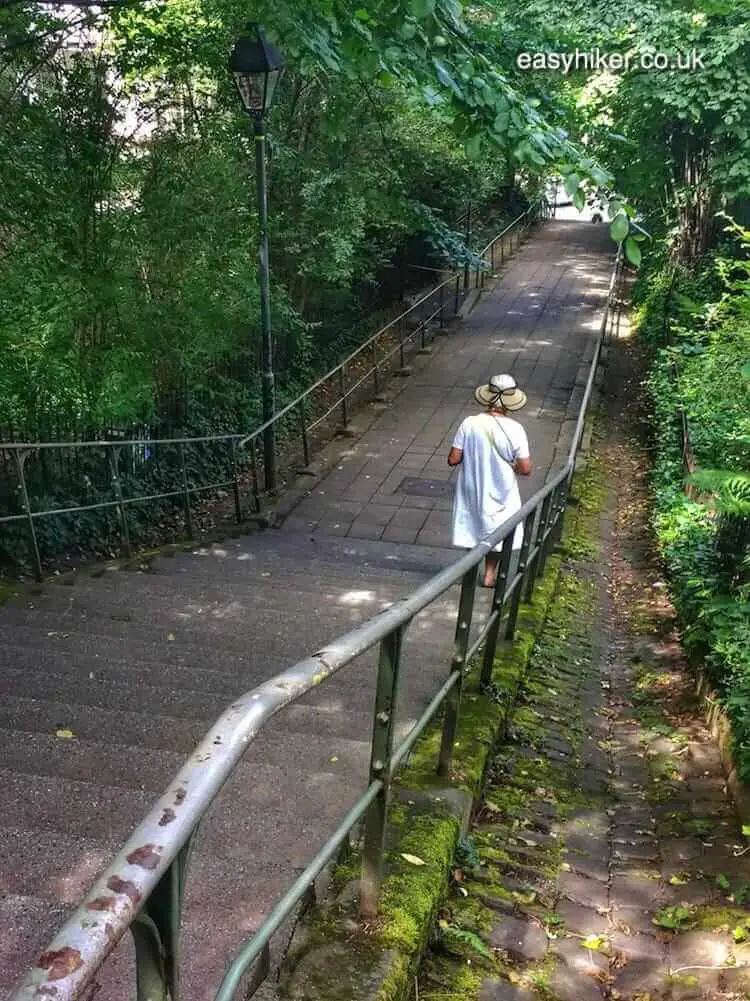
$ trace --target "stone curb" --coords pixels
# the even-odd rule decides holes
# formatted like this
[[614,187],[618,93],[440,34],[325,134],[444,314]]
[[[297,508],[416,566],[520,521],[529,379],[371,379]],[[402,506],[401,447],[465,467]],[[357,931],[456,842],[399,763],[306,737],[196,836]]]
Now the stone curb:
[[[332,868],[329,898],[297,923],[280,969],[277,998],[299,1001],[406,1001],[425,952],[437,912],[445,896],[455,852],[461,835],[468,830],[473,807],[481,795],[485,771],[493,748],[502,735],[557,588],[562,558],[554,553],[548,559],[544,577],[538,582],[532,605],[521,605],[514,644],[499,643],[492,678],[502,698],[501,704],[476,691],[477,667],[465,683],[451,779],[456,783],[449,788],[435,771],[441,734],[439,725],[430,726],[417,742],[406,766],[395,781],[386,837],[386,859],[379,917],[368,927],[357,920],[360,856],[354,851]],[[403,855],[422,857],[434,843],[439,844],[438,858],[425,858],[425,866],[414,866]],[[588,433],[593,426],[597,399],[592,399],[592,408],[583,428]],[[568,520],[562,538],[571,532]]]
[[725,711],[721,708],[718,696],[712,686],[705,668],[698,666],[697,671],[697,694],[703,705],[706,722],[719,748],[728,790],[743,824],[750,824],[750,788],[740,776],[734,761],[732,750],[733,744],[733,736],[731,723]]
[[[279,996],[302,1001],[401,1001],[406,997],[425,950],[435,917],[445,893],[459,836],[468,829],[472,808],[481,793],[485,769],[493,746],[501,736],[556,589],[561,559],[553,554],[535,594],[534,603],[521,609],[515,643],[500,647],[493,674],[501,699],[500,703],[476,691],[476,670],[465,685],[452,777],[455,785],[449,786],[435,774],[441,727],[432,725],[418,741],[409,763],[397,780],[389,816],[381,914],[370,930],[356,922],[359,862],[356,854],[333,869],[331,899],[298,925],[280,973]],[[426,865],[411,864],[404,856],[421,858]]]

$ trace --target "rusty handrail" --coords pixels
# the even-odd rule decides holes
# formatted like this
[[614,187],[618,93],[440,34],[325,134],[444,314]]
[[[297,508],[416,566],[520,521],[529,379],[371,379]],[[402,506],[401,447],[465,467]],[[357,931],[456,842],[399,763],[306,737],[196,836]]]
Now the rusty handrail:
[[[254,986],[268,973],[269,940],[360,818],[365,817],[361,909],[366,915],[377,907],[390,780],[420,733],[444,704],[445,714],[438,770],[443,776],[450,770],[462,687],[473,653],[484,643],[481,684],[489,684],[501,620],[506,619],[505,639],[512,640],[520,601],[530,601],[537,576],[543,572],[546,556],[561,532],[569,491],[603,345],[613,332],[620,301],[615,289],[622,272],[622,252],[617,255],[574,435],[564,467],[489,538],[399,602],[233,702],[213,726],[41,956],[11,997],[11,1001],[47,1001],[53,986],[55,1001],[79,1001],[106,959],[130,927],[136,941],[139,1001],[179,1001],[177,961],[183,887],[191,843],[202,817],[265,722],[379,643],[380,649],[369,786],[252,938],[239,950],[216,995],[216,1001],[231,1001],[247,968],[259,958],[262,968]],[[462,584],[456,619],[456,640],[449,675],[402,744],[393,748],[393,706],[397,692],[403,634],[415,616],[457,583]],[[488,551],[502,544],[499,572],[491,612],[472,645],[469,641],[479,564]],[[513,537],[518,524],[525,525],[517,572],[509,576]]]
[[[454,271],[405,310],[374,333],[361,345],[272,417],[248,434],[232,433],[191,437],[38,442],[0,442],[0,451],[9,454],[14,461],[21,511],[0,516],[0,526],[25,523],[35,577],[43,579],[43,565],[35,523],[41,519],[112,509],[117,510],[123,551],[130,557],[133,553],[128,516],[133,505],[160,500],[183,500],[187,535],[192,538],[192,504],[196,496],[213,490],[231,489],[234,501],[234,518],[239,524],[243,519],[239,462],[241,455],[250,459],[250,507],[257,515],[261,511],[263,491],[260,481],[258,444],[267,430],[298,412],[301,449],[306,466],[310,457],[309,435],[341,407],[342,426],[348,425],[348,399],[370,379],[374,379],[376,395],[380,368],[399,351],[403,360],[405,346],[419,336],[421,348],[426,346],[426,330],[437,318],[441,323],[446,311],[458,312],[460,298],[471,290],[467,287],[459,289],[461,274]],[[56,452],[63,450],[104,450],[107,454],[112,497],[83,504],[65,504],[39,511],[32,503],[25,466],[30,455],[40,452]],[[154,447],[178,449],[177,461],[180,486],[126,496],[122,486],[121,458],[125,449],[147,450]],[[231,450],[231,473],[193,486],[187,476],[185,446],[226,444]],[[429,310],[408,335],[399,337],[399,343],[378,359],[351,385],[347,385],[346,373],[360,357],[371,351],[390,330],[402,330],[405,323],[426,306]],[[546,217],[546,201],[536,201],[510,223],[482,249],[481,259],[489,259],[491,267],[495,262],[494,246],[499,245],[502,260],[505,252],[504,241],[509,236],[512,249],[513,238],[539,217]],[[327,384],[338,382],[339,393],[322,415],[308,415],[308,405],[314,393]],[[484,270],[477,264],[473,289],[481,288],[484,283]],[[438,300],[433,310],[428,305],[431,299]]]

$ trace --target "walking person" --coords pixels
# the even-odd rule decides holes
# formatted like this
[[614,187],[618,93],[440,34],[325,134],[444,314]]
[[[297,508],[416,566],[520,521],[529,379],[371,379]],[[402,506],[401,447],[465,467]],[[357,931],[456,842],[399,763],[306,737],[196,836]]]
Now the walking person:
[[[452,522],[452,545],[466,549],[473,548],[489,536],[522,507],[517,477],[531,475],[531,462],[527,435],[521,424],[509,415],[522,409],[527,403],[526,394],[517,387],[514,377],[506,374],[492,377],[487,384],[476,388],[475,399],[484,412],[466,418],[458,428],[448,458],[449,466],[460,466],[453,505]],[[502,543],[486,556],[484,587],[495,587]],[[515,528],[512,546],[514,551],[520,550],[523,539],[523,524]]]

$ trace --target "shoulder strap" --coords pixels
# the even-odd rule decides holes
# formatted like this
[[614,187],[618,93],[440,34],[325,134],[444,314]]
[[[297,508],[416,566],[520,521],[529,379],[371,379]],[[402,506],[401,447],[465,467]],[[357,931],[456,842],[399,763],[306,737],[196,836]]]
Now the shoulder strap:
[[495,425],[500,429],[508,444],[511,457],[510,459],[502,453],[493,434],[490,434],[492,442],[499,457],[512,467],[515,455],[515,450],[509,435],[498,418],[494,415],[488,414],[492,419]]

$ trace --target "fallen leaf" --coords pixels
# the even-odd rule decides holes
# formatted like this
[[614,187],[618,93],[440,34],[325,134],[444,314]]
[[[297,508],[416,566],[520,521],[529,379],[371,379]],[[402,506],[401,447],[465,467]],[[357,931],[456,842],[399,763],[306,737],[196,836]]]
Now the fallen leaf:
[[607,943],[606,937],[592,934],[583,939],[581,943],[582,947],[595,951],[600,951]]
[[424,860],[417,856],[406,853],[401,853],[401,857],[406,861],[413,865],[420,866],[425,865]]
[[56,731],[56,737],[63,739],[75,739],[75,734],[70,730],[65,728],[61,728]]
[[168,633],[167,638],[168,641],[174,641],[175,639],[175,635],[172,633]]
[[338,761],[338,756],[335,755],[330,758],[330,762],[334,763]]

